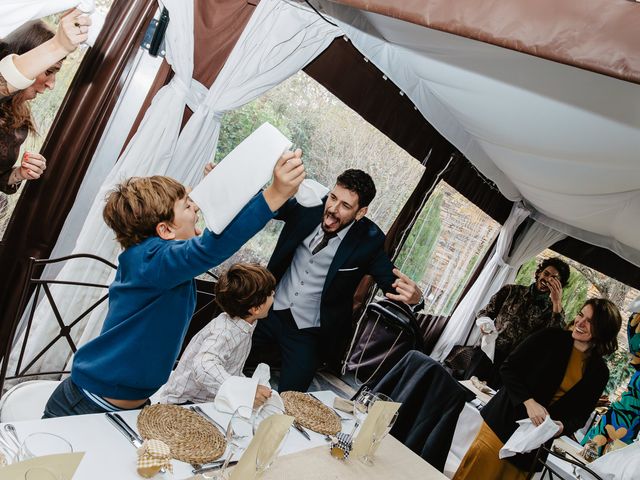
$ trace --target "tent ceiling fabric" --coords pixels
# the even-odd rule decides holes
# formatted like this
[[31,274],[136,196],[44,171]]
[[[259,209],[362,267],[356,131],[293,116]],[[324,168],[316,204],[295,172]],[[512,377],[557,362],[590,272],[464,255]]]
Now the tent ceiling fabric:
[[431,28],[474,39],[633,82],[640,83],[640,56],[637,52],[640,41],[640,5],[628,0],[539,0],[496,0],[480,2],[476,0],[394,0],[330,0],[338,3]]
[[635,264],[640,266],[640,160],[640,86],[636,84],[385,16],[361,11],[325,1],[323,6],[341,25],[356,47],[405,92],[429,122],[452,143],[486,176],[495,182],[506,197],[513,201],[522,199],[537,211],[536,218],[574,237],[610,249]]

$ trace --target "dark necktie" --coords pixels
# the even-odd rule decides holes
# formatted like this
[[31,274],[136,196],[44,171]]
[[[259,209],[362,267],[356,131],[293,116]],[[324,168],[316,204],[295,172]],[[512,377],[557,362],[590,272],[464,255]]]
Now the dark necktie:
[[314,255],[321,251],[324,247],[325,248],[330,240],[338,234],[336,232],[332,233],[329,233],[325,232],[321,241],[316,245],[312,251],[312,255]]

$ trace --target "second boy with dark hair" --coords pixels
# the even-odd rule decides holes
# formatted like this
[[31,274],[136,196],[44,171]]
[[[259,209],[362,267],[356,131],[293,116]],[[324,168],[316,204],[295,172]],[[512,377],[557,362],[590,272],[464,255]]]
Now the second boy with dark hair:
[[[240,376],[251,347],[251,337],[258,320],[266,317],[273,302],[275,279],[269,271],[259,265],[245,264],[236,264],[220,276],[216,288],[216,300],[223,311],[192,338],[182,356],[178,365],[158,395],[161,402],[180,404],[188,402],[201,403],[213,401],[223,383],[233,376]],[[268,387],[257,385],[253,402],[253,406],[260,406],[272,393]]]

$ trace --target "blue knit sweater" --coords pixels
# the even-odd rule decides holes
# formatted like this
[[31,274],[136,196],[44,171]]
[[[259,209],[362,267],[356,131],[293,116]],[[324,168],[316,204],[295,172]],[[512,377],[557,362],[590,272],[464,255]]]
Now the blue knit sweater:
[[206,229],[202,236],[187,240],[169,241],[154,236],[122,252],[119,257],[119,264],[114,281],[109,288],[109,309],[100,335],[80,348],[74,356],[71,377],[74,383],[90,392],[103,397],[125,400],[146,399],[167,381],[177,358],[196,304],[196,293],[194,277],[219,264],[234,253],[272,218],[272,214],[261,193],[252,199],[219,236]]

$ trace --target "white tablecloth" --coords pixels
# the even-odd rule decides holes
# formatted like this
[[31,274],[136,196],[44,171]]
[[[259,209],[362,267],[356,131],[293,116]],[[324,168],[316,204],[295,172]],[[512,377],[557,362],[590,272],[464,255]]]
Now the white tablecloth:
[[[76,451],[86,452],[73,480],[141,480],[136,471],[136,449],[106,418],[104,414],[95,414],[51,419],[19,422],[13,423],[20,438],[35,432],[46,432],[58,434],[68,440]],[[280,455],[284,455],[327,444],[323,435],[307,430],[311,437],[310,442],[297,431],[292,429]],[[169,479],[182,479],[192,476],[192,465],[173,460],[174,474],[167,473],[153,477],[160,480]],[[217,411],[212,403],[201,405],[202,409],[225,427],[231,416]],[[120,413],[132,428],[136,429],[136,421],[139,410]],[[328,391],[315,393],[326,404],[332,405],[335,394]],[[353,424],[350,420],[342,423],[343,431],[350,431]]]

